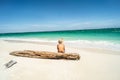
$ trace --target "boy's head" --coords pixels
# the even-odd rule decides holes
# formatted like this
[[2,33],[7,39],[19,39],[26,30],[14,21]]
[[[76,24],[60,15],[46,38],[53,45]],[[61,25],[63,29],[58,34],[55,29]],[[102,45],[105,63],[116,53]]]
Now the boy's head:
[[57,43],[62,44],[63,42],[63,40],[61,39],[57,41],[59,42]]

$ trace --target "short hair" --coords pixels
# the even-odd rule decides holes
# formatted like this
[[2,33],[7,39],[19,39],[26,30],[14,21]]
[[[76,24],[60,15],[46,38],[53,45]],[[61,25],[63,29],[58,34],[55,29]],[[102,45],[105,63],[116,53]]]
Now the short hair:
[[63,43],[63,41],[61,38],[59,41],[58,39],[58,43],[61,43],[59,44]]

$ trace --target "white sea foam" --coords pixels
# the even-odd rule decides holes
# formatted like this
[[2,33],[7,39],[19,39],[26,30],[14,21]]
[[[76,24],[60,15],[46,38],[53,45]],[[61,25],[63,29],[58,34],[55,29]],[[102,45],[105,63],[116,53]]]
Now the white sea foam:
[[[93,41],[87,40],[66,40],[64,41],[65,45],[76,48],[97,48],[104,49],[113,50],[120,51],[119,48],[120,50],[120,44],[118,43],[116,43],[108,41],[95,41],[91,40]],[[2,40],[12,41],[25,42],[34,42],[32,43],[36,42],[40,43],[38,42],[43,42],[52,43],[50,42],[54,43],[57,43],[57,40],[42,39],[34,38],[25,39],[23,38],[0,38]]]
[[66,42],[69,44],[70,47],[70,45],[75,47],[78,48],[98,48],[102,49],[113,50],[120,51],[119,48],[120,50],[120,44],[114,43],[115,42],[103,41],[97,41],[83,40],[80,40],[76,41],[70,41]]

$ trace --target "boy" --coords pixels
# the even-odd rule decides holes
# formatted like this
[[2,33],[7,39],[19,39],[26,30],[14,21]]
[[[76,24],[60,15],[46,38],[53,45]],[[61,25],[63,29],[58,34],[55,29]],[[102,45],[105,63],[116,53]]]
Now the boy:
[[63,40],[58,40],[58,44],[57,47],[58,53],[65,53],[65,45],[63,44]]

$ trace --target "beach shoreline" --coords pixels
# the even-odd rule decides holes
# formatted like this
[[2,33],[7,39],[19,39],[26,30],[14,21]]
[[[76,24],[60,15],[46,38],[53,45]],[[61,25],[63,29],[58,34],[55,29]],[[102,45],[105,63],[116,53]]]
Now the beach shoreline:
[[[99,53],[100,51],[101,54],[107,52],[105,53],[112,54],[113,52],[113,55],[117,55],[115,54],[119,55],[120,51],[120,50],[116,49],[118,50],[107,49],[107,45],[105,49],[103,44],[103,48],[97,47],[97,45],[93,46],[95,47],[90,47],[89,44],[88,44],[84,46],[83,47],[84,43],[83,44],[79,46],[79,42],[75,41],[77,42],[70,41],[66,41],[65,44],[68,48],[76,49],[90,52],[96,52],[94,53],[98,52]],[[32,44],[43,45],[52,46],[56,47],[57,43],[57,41],[53,40],[54,41],[42,40],[40,38],[40,42],[39,40],[25,39],[14,39],[10,38],[12,39],[4,39],[0,41],[4,41],[10,43],[25,43]],[[77,46],[78,47],[75,46],[76,44]],[[120,45],[119,43],[118,45]],[[110,44],[109,46],[111,46]]]
[[[0,52],[1,58],[0,63],[1,68],[0,73],[1,77],[0,75],[1,80],[119,80],[120,78],[119,76],[120,72],[119,68],[120,66],[120,58],[119,51],[113,51],[100,49],[86,48],[77,48],[73,46],[70,46],[70,42],[68,45],[66,42],[66,52],[70,53],[74,52],[75,53],[79,53],[81,57],[81,59],[77,61],[62,60],[58,60],[40,59],[31,58],[19,57],[9,55],[10,52],[20,50],[31,50],[42,51],[46,51],[57,52],[56,46],[57,42],[52,42],[54,43],[48,42],[39,43],[21,42],[8,41],[0,40]],[[14,60],[17,61],[17,64],[16,64],[11,67],[7,69],[5,68],[4,64],[10,61],[10,60]],[[76,43],[75,45],[77,45]]]

